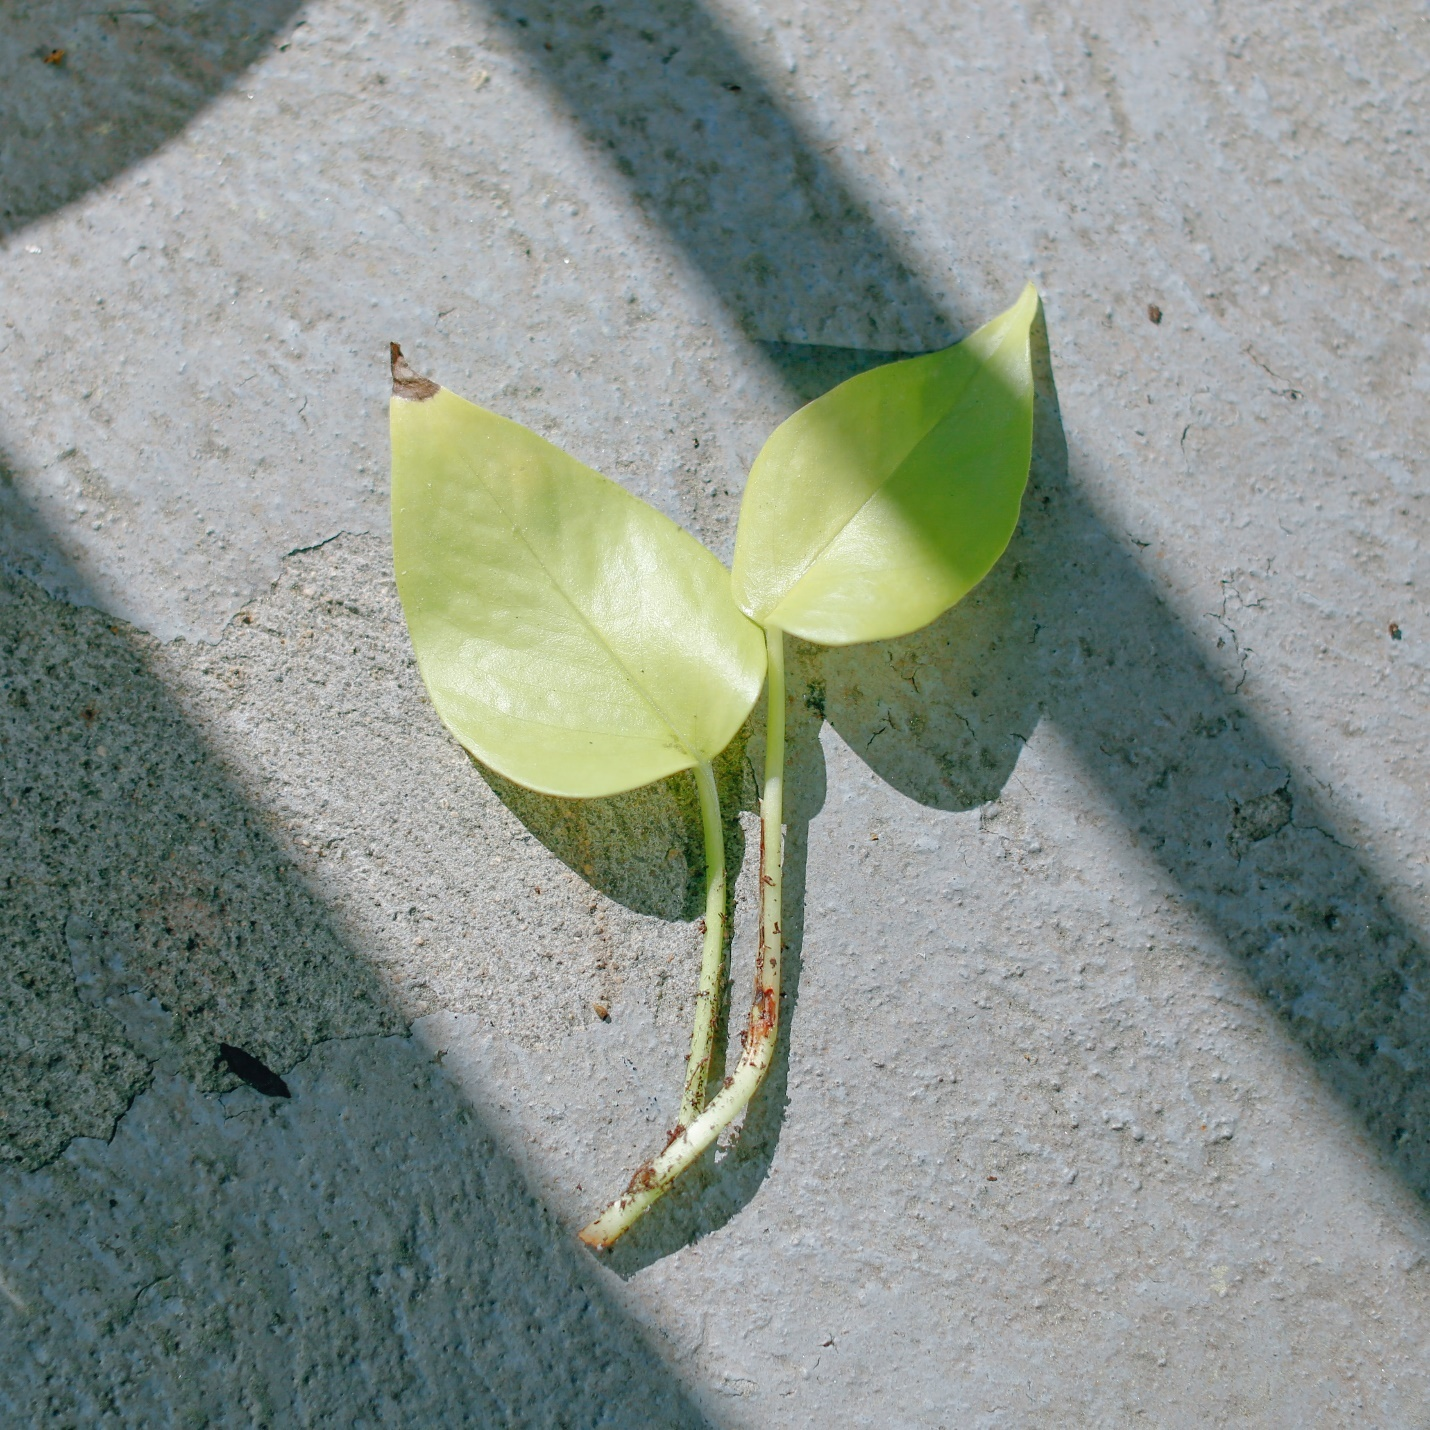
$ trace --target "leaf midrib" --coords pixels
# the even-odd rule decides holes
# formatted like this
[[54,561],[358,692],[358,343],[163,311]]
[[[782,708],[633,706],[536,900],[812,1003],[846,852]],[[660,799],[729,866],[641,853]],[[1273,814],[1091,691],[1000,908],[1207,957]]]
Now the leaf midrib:
[[999,350],[1007,339],[1005,334],[970,374],[955,398],[942,415],[929,424],[909,446],[902,455],[837,529],[804,564],[783,593],[771,608],[766,621],[773,621],[776,612],[791,598],[799,584],[825,554],[894,478],[937,427],[951,415],[991,356]]
[[[557,578],[510,513],[484,474],[465,453],[460,452],[461,459],[486,491],[490,499],[553,588],[575,614],[600,647],[604,649],[635,691],[670,732],[679,748],[695,762],[699,764],[700,758],[684,739],[668,714]],[[614,483],[609,484],[623,496],[630,496]],[[603,735],[604,731],[584,730],[588,735]],[[593,471],[598,480],[610,482]],[[566,729],[584,727],[559,726]]]

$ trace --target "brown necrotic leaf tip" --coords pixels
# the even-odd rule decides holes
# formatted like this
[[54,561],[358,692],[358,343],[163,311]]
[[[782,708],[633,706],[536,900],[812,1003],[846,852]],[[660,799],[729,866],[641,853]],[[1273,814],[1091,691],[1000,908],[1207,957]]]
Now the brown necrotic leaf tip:
[[404,358],[399,345],[393,341],[390,345],[390,352],[393,395],[411,401],[422,401],[433,397],[440,389],[438,384],[416,374]]

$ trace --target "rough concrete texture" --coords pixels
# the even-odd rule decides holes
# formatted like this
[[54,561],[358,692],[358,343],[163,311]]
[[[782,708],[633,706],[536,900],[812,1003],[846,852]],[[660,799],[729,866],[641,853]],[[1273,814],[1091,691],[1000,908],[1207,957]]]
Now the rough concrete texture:
[[[1424,278],[1426,17],[1413,5],[1037,6],[783,4],[178,3],[117,12],[0,0],[0,490],[4,903],[0,1406],[17,1425],[1423,1425],[1430,1422],[1430,969],[1426,955],[1426,313]],[[768,429],[801,400],[873,361],[946,342],[1011,299],[1027,276],[1043,291],[1036,454],[1024,519],[1006,560],[957,611],[903,642],[791,655],[787,1037],[746,1125],[608,1259],[576,1253],[572,1237],[673,1120],[698,955],[699,840],[685,783],[575,806],[531,796],[477,770],[438,727],[414,673],[387,565],[384,343],[399,338],[420,370],[533,426],[674,515],[728,558],[744,471]],[[742,857],[762,742],[758,716],[722,769],[732,857]],[[217,1045],[240,1046],[287,1079],[288,1100],[242,1087]],[[749,867],[737,892],[735,1024],[751,947]]]

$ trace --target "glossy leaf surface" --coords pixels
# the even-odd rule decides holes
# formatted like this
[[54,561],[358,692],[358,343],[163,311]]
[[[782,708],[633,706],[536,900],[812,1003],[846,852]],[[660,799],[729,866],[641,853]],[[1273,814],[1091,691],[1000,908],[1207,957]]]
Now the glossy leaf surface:
[[858,374],[794,414],[773,433],[754,463],[743,499],[733,567],[733,590],[742,609],[757,621],[823,644],[846,644],[903,635],[933,620],[977,584],[1001,555],[1015,529],[1031,456],[1032,392],[1029,334],[1040,300],[1030,284],[1014,306],[953,347]]
[[412,375],[396,354],[391,412],[393,542],[398,589],[423,677],[437,712],[467,750],[508,778],[548,794],[588,797],[617,793],[712,759],[734,736],[759,693],[766,667],[763,634],[735,607],[724,565],[673,521],[527,429]]

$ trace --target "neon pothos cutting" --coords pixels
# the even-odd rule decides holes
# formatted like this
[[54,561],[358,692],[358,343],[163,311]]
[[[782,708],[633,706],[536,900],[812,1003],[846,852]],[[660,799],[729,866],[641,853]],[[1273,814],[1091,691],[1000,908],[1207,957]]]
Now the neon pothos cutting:
[[[799,411],[774,431],[753,465],[742,502],[732,572],[670,519],[526,429],[416,376],[392,345],[392,516],[397,586],[422,675],[437,713],[472,756],[517,783],[551,795],[590,798],[628,790],[692,769],[699,793],[706,858],[706,920],[694,1025],[678,1123],[663,1150],[637,1170],[625,1192],[580,1233],[592,1247],[608,1247],[656,1202],[748,1104],[770,1066],[779,1027],[785,632],[831,646],[889,638],[919,629],[961,599],[991,569],[1012,536],[1029,467],[1032,425],[1030,331],[1039,300],[1030,284],[1014,306],[953,347],[858,374]],[[768,704],[761,816],[761,909],[752,1006],[737,1068],[708,1096],[724,956],[727,893],[722,821],[712,763],[745,722],[763,684]]]

